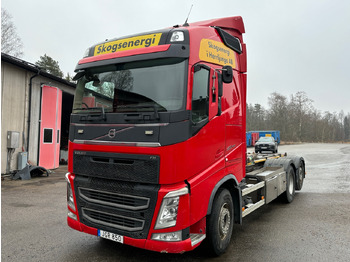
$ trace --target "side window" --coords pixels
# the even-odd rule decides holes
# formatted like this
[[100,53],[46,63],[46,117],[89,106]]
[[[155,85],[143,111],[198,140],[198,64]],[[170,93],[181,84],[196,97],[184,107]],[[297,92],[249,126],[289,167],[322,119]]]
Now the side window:
[[199,70],[194,73],[193,83],[192,106],[192,119],[193,123],[197,123],[208,118],[208,108],[209,96],[208,92],[209,88],[209,75],[210,71],[208,69],[201,67]]

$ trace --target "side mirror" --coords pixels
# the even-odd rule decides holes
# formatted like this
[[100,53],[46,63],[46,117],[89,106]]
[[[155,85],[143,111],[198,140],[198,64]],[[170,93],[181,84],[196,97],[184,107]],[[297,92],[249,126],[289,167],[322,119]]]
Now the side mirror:
[[233,70],[231,66],[223,66],[222,71],[222,81],[225,83],[231,83],[233,79]]

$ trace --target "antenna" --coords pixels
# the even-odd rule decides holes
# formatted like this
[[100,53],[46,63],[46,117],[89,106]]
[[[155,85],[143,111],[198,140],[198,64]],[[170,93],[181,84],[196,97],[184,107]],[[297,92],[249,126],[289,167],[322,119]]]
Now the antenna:
[[189,26],[189,24],[187,22],[191,12],[193,5],[194,4],[192,4],[189,12],[185,22],[183,25],[184,26]]

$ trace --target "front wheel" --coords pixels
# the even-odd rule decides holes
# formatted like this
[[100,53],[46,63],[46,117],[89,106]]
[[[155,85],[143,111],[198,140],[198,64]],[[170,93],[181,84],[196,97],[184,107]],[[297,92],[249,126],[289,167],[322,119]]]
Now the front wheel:
[[234,216],[233,203],[232,198],[230,192],[226,189],[220,189],[217,193],[212,207],[212,211],[211,215],[207,219],[207,238],[208,244],[210,249],[214,255],[218,256],[224,253],[229,245],[231,239],[234,220],[233,221]]

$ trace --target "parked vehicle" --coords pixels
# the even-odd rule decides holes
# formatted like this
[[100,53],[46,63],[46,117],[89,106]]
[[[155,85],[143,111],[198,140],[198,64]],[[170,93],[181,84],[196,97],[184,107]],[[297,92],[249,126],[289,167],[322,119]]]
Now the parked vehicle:
[[159,252],[180,253],[196,249],[205,239],[212,254],[219,255],[225,252],[231,240],[233,223],[241,224],[245,216],[281,195],[288,203],[293,201],[296,187],[300,189],[305,175],[305,163],[302,157],[289,158],[276,154],[273,159],[263,156],[255,156],[246,164],[246,46],[243,41],[244,25],[241,17],[228,17],[178,26],[106,41],[90,47],[75,69],[77,83],[69,136],[69,155],[67,179],[68,225],[74,229],[124,244]]
[[260,137],[258,141],[255,144],[255,151],[256,153],[260,153],[264,151],[270,151],[273,153],[277,153],[278,151],[278,145],[274,138],[272,137]]

